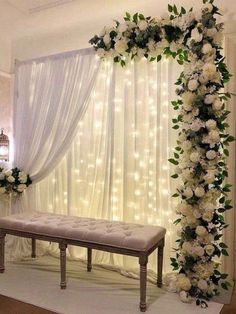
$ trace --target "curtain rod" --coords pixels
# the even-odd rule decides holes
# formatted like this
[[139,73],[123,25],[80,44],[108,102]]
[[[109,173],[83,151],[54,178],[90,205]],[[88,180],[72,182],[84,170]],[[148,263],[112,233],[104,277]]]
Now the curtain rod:
[[26,60],[21,60],[15,59],[15,67],[17,67],[23,64],[33,63],[34,62],[39,63],[48,59],[50,60],[51,59],[65,58],[69,56],[77,55],[90,55],[95,54],[95,50],[92,48],[84,48],[82,49],[81,49],[69,51],[49,55],[36,58],[34,58]]

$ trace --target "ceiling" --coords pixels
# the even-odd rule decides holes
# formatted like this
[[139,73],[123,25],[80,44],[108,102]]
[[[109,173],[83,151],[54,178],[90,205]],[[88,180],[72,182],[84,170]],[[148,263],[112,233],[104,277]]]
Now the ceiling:
[[[167,7],[168,1],[146,0],[94,0],[5,0],[0,0],[0,37],[4,36],[12,39],[45,34],[63,31],[61,30],[77,27],[83,29],[93,29],[93,31],[98,31],[104,25],[112,23],[112,19],[120,19],[126,11],[135,12],[137,11],[156,16],[160,16],[167,11]],[[216,2],[223,10],[226,21],[236,21],[236,13],[235,0],[216,0]],[[192,6],[201,7],[201,1],[191,0],[175,0],[174,3],[178,6],[182,6],[189,8]]]

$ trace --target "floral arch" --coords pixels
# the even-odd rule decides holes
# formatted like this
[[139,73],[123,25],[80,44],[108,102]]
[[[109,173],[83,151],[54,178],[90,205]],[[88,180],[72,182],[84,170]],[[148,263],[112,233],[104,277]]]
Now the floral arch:
[[232,94],[224,92],[223,88],[230,78],[222,53],[222,37],[223,23],[217,23],[216,15],[220,15],[219,9],[214,5],[214,0],[204,0],[202,8],[197,12],[192,9],[187,12],[182,6],[179,11],[175,5],[168,5],[169,14],[161,19],[151,18],[137,13],[132,16],[127,12],[122,23],[115,21],[115,26],[110,28],[105,27],[99,35],[95,35],[90,41],[101,58],[112,57],[115,63],[119,63],[124,67],[129,60],[137,60],[144,58],[151,62],[158,62],[163,57],[172,57],[183,66],[183,71],[176,82],[178,99],[172,102],[173,109],[176,110],[176,117],[173,121],[173,129],[178,130],[178,138],[173,157],[168,161],[176,166],[175,171],[171,178],[179,178],[181,183],[173,197],[178,197],[180,200],[176,210],[180,217],[173,223],[179,226],[176,253],[176,257],[170,259],[174,269],[179,271],[176,284],[182,301],[188,302],[195,296],[197,305],[207,306],[205,301],[217,294],[219,284],[226,290],[231,284],[226,280],[227,275],[219,271],[216,259],[223,255],[227,255],[227,245],[221,241],[223,229],[227,227],[222,213],[232,208],[231,201],[227,197],[231,185],[223,183],[228,175],[226,159],[229,154],[227,147],[234,139],[227,131],[227,126],[226,120],[229,113],[225,103]]

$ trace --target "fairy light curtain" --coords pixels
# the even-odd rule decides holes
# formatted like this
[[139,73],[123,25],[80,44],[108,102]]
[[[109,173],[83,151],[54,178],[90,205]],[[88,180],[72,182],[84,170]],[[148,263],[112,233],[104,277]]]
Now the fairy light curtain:
[[[167,228],[167,232],[165,252],[165,270],[170,271],[169,260],[175,238],[173,221],[175,217],[173,200],[174,182],[170,178],[171,171],[168,159],[171,155],[176,140],[174,131],[171,125],[171,120],[175,113],[169,102],[174,99],[174,92],[173,87],[180,70],[179,66],[167,60],[152,64],[143,60],[137,63],[132,63],[125,69],[108,61],[102,63],[84,118],[79,124],[79,129],[71,147],[62,161],[47,178],[37,184],[35,194],[29,194],[28,204],[34,209],[64,214],[98,218],[104,218],[138,223],[160,225]],[[139,266],[133,258],[95,251],[93,258],[94,263],[110,264],[128,269]],[[72,258],[86,258],[84,249],[69,247],[69,252]],[[150,260],[149,266],[156,272],[156,257],[154,253]],[[54,254],[58,247],[52,244],[47,249]]]

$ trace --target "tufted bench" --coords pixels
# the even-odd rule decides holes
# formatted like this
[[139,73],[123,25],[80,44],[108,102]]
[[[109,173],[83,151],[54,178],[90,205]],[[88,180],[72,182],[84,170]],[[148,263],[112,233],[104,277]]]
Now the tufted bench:
[[32,257],[36,257],[36,239],[55,242],[59,243],[60,253],[61,281],[60,285],[62,289],[66,289],[66,249],[68,244],[87,248],[87,270],[90,272],[92,268],[92,249],[133,256],[138,257],[140,266],[140,311],[146,311],[146,292],[147,270],[148,256],[158,247],[158,265],[157,286],[162,287],[162,275],[163,255],[164,239],[166,231],[164,228],[156,226],[150,226],[98,219],[85,218],[45,213],[26,213],[24,214],[12,215],[0,219],[0,272],[4,273],[4,251],[5,235],[9,234],[33,239],[32,240]]

